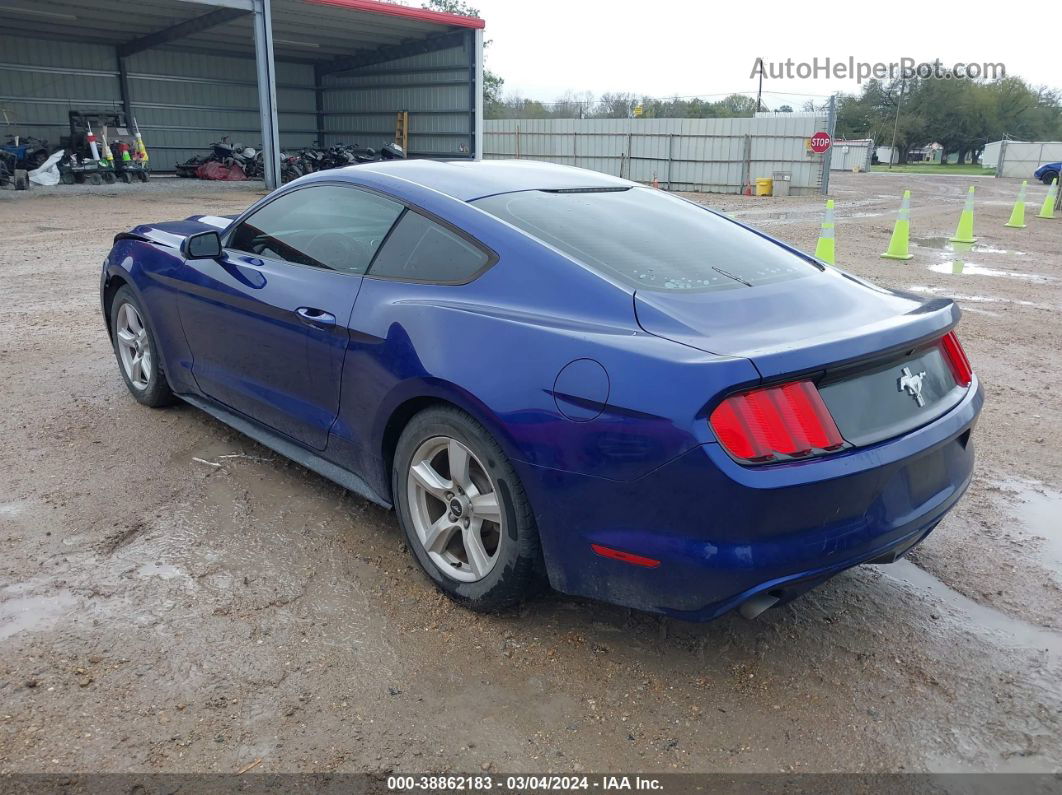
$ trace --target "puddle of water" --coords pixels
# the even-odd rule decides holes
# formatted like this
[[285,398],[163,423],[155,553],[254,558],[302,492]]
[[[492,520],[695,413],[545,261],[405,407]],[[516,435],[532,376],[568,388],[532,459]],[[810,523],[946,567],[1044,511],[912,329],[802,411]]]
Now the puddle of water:
[[959,259],[938,263],[928,266],[929,270],[939,273],[952,274],[981,275],[986,276],[1012,278],[1029,281],[1044,282],[1055,281],[1052,277],[1039,274],[1000,270],[969,262]]
[[[76,598],[69,591],[60,591],[44,596],[14,596],[0,603],[0,642],[18,633],[27,630],[41,631],[49,628],[58,622],[62,617],[73,609],[77,602]],[[14,590],[8,587],[7,591]]]
[[23,507],[21,503],[16,502],[0,504],[0,517],[9,518],[14,517],[23,512]]
[[1062,578],[1062,493],[1052,490],[1039,481],[1031,480],[1011,479],[1000,481],[998,485],[1008,498],[1013,496],[1014,500],[1008,500],[1007,513],[1015,517],[1024,530],[1041,542],[1040,548],[1041,562],[1047,565],[1057,577]]
[[740,210],[729,213],[732,217],[739,218],[754,217],[757,222],[789,220],[793,216],[792,212],[773,211],[760,209],[755,209],[751,210]]
[[905,583],[915,589],[933,597],[950,608],[965,614],[962,625],[972,633],[990,633],[1006,645],[1038,651],[1046,651],[1053,663],[1062,660],[1062,634],[1029,623],[977,602],[952,589],[933,575],[904,558],[880,569],[883,575],[891,579]]
[[1009,303],[1018,305],[1051,310],[1056,310],[1053,306],[1024,300],[978,295],[957,294],[939,287],[933,287],[922,285],[911,285],[906,289],[912,292],[924,294],[945,295],[959,301],[966,302]]
[[917,246],[942,250],[948,250],[952,247],[949,239],[945,237],[929,237],[927,238],[914,238],[910,241]]
[[167,564],[155,563],[148,563],[140,566],[136,571],[137,575],[144,577],[160,577],[161,579],[168,580],[183,576],[183,572],[175,566]]
[[966,253],[971,252],[980,253],[1025,256],[1025,251],[1013,251],[996,247],[986,244],[976,244],[952,242],[948,237],[935,237],[913,238],[911,242],[920,247],[946,251]]
[[974,245],[973,251],[985,253],[1002,254],[1011,254],[1019,256],[1024,256],[1026,252],[1020,251],[1012,251],[998,248],[986,245]]

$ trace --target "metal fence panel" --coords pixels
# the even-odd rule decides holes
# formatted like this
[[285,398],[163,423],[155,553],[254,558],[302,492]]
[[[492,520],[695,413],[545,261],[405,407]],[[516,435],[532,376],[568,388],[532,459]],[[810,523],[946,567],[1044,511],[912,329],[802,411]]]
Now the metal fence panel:
[[997,167],[1000,150],[1002,143],[1001,141],[987,143],[982,152],[981,163],[982,167],[989,168],[993,168]]
[[1046,163],[1062,161],[1062,142],[1022,142],[1007,140],[1000,143],[998,157],[996,177],[1031,179],[1035,170]]
[[779,171],[791,173],[791,193],[814,194],[821,188],[823,156],[809,152],[805,142],[815,132],[827,128],[826,114],[789,117],[779,114],[773,117],[721,119],[507,119],[484,121],[484,157],[538,159],[595,170],[647,183],[655,180],[668,189],[739,193],[760,177],[769,177]]
[[833,153],[830,167],[831,171],[851,171],[857,168],[863,171],[869,171],[871,166],[872,158],[875,148],[874,142],[871,138],[864,140],[839,140],[833,142]]

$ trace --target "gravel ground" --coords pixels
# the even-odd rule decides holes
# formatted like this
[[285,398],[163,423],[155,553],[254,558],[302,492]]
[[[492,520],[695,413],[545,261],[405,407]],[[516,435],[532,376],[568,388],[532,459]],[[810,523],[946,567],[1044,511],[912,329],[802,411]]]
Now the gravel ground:
[[[889,286],[957,297],[966,312],[960,333],[986,388],[987,404],[975,436],[980,462],[970,494],[908,562],[856,569],[752,623],[735,616],[696,626],[550,594],[506,615],[481,617],[458,609],[435,592],[404,549],[394,517],[249,441],[190,407],[148,411],[126,395],[98,312],[98,268],[115,232],[139,222],[238,210],[261,194],[245,186],[156,180],[147,185],[0,193],[6,243],[0,253],[0,453],[0,771],[236,771],[261,758],[255,771],[826,771],[1059,770],[1062,765],[1062,461],[1058,386],[1062,329],[1062,223],[1029,218],[1027,230],[1003,228],[1017,184],[1006,180],[840,173],[834,177],[840,265]],[[813,248],[822,206],[818,198],[763,199],[695,196],[801,247]],[[977,230],[981,238],[957,274],[946,246],[970,180],[978,187]],[[914,259],[901,263],[882,259],[903,187],[914,190]],[[1030,187],[1034,205],[1045,189]]]

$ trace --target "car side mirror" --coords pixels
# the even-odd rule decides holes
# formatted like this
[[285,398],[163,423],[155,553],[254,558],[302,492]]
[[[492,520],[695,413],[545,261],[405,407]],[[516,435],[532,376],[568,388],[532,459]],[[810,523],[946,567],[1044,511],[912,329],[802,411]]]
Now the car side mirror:
[[181,253],[187,259],[216,259],[222,255],[222,246],[220,236],[217,231],[210,230],[191,235],[184,239],[181,245]]

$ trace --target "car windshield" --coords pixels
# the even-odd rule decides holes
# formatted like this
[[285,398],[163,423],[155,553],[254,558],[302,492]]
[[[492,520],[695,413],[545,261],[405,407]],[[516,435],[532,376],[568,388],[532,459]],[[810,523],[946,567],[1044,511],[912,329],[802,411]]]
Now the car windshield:
[[492,196],[474,201],[475,206],[515,226],[581,262],[639,288],[658,290],[707,290],[741,288],[793,279],[816,272],[816,266],[778,245],[702,207],[654,189],[640,187],[602,190],[568,191],[533,190]]

